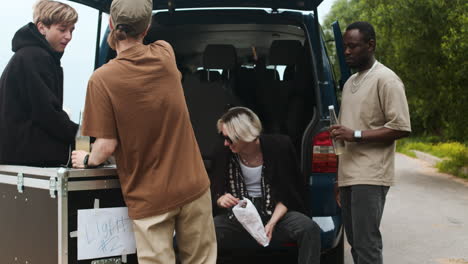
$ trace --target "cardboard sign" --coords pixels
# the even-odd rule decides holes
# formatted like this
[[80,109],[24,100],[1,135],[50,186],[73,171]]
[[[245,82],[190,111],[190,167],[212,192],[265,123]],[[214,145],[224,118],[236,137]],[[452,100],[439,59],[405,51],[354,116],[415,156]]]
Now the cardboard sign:
[[118,207],[116,208],[106,208],[94,209],[78,210],[78,260],[92,259],[125,255],[136,253],[136,245],[133,232],[131,219],[128,216],[128,207]]

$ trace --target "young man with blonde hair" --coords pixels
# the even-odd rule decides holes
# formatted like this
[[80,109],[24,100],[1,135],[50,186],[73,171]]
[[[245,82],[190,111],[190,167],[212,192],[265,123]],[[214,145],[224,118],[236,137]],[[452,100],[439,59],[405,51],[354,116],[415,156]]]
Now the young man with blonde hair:
[[12,49],[15,53],[4,70],[0,80],[0,164],[12,164],[38,166],[59,166],[67,163],[71,146],[74,140],[78,126],[72,122],[62,108],[63,100],[63,72],[60,60],[67,45],[72,38],[72,33],[78,18],[77,12],[69,5],[56,1],[40,0],[35,5],[33,15],[33,23],[29,23],[18,30],[12,41]]

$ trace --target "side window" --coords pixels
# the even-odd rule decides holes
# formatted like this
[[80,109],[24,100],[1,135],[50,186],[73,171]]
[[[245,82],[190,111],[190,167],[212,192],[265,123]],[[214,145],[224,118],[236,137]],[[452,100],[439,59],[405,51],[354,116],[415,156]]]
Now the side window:
[[337,62],[337,57],[336,48],[334,44],[334,40],[333,37],[322,34],[325,44],[325,55],[328,59],[328,63],[331,64],[331,69],[332,73],[335,78],[337,81],[340,77],[339,66]]
[[325,70],[329,69],[328,70],[334,85],[338,101],[341,101],[341,88],[339,80],[341,79],[341,75],[339,69],[339,65],[337,55],[336,48],[334,44],[334,40],[330,34],[326,34],[322,31],[321,33],[324,45],[323,59]]
[[336,20],[332,25],[332,30],[326,30],[324,34],[323,30],[321,33],[322,42],[324,47],[323,56],[324,65],[325,71],[328,69],[333,80],[335,89],[336,97],[339,102],[341,98],[341,92],[345,82],[351,76],[349,68],[345,62],[343,47],[343,40],[341,31],[339,25]]
[[339,79],[341,90],[346,80],[351,76],[351,72],[348,66],[345,61],[344,54],[344,48],[342,34],[338,21],[335,21],[332,25],[334,39],[335,45],[335,56],[335,67],[340,74]]

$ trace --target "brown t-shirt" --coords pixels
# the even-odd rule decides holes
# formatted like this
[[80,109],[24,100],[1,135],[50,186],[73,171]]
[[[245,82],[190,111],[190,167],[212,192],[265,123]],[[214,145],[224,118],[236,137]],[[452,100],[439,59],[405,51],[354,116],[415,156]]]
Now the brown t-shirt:
[[[401,131],[411,131],[408,106],[403,84],[399,77],[392,71],[377,61],[374,69],[355,74],[345,83],[339,117],[339,123],[353,130],[365,130],[376,129],[384,127]],[[340,187],[361,184],[390,186],[394,184],[394,176],[395,142],[345,142],[345,152],[339,158],[338,184]]]
[[83,134],[99,138],[117,138],[118,144],[115,154],[119,177],[124,198],[129,209],[129,216],[133,219],[140,219],[164,213],[190,202],[202,195],[208,189],[210,184],[192,128],[181,84],[181,75],[176,66],[175,56],[172,48],[167,42],[158,41],[148,45],[139,44],[121,52],[117,57],[94,72],[88,84],[83,124]]

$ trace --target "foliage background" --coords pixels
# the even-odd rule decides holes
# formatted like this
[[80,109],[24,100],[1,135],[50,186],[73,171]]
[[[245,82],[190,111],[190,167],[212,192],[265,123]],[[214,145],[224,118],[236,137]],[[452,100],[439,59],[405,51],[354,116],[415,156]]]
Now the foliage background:
[[[410,110],[413,134],[424,136],[436,136],[443,141],[455,140],[462,142],[468,142],[468,128],[467,124],[468,102],[468,93],[466,89],[468,82],[468,1],[464,0],[337,0],[324,20],[323,27],[326,40],[334,39],[330,26],[333,21],[338,20],[343,32],[347,25],[355,21],[368,21],[375,27],[377,38],[377,48],[376,55],[377,59],[397,73],[405,84]],[[333,58],[336,52],[331,41],[328,41],[328,48]],[[334,63],[335,72],[339,74],[338,63]]]
[[405,138],[397,141],[397,151],[416,158],[416,156],[413,150],[418,150],[440,158],[443,160],[435,165],[440,171],[468,179],[468,146],[457,142],[445,142],[443,143],[431,141],[435,139],[427,138]]

